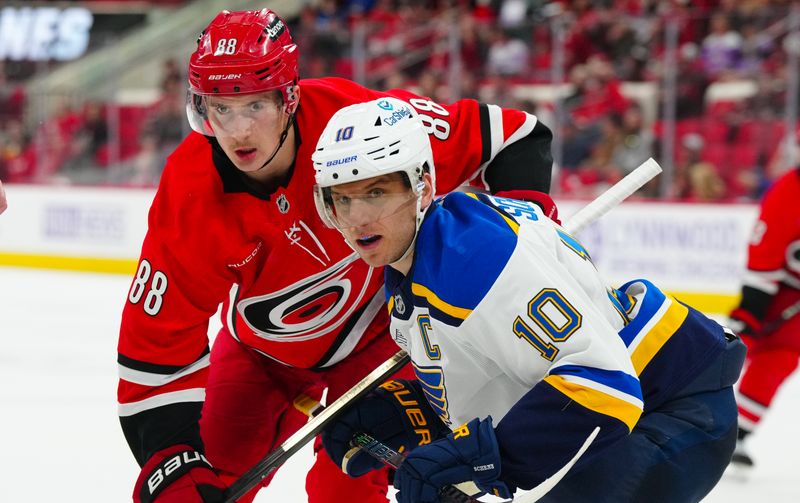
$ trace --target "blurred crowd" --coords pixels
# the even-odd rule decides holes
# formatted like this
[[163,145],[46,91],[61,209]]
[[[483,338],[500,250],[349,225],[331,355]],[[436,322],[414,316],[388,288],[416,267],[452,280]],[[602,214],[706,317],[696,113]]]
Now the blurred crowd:
[[[785,118],[791,84],[787,49],[791,49],[789,0],[567,0],[557,1],[535,0],[320,0],[307,3],[290,27],[300,49],[301,75],[305,78],[335,75],[355,79],[375,88],[406,87],[444,103],[464,97],[531,111],[555,130],[558,168],[553,190],[561,195],[592,197],[652,156],[662,160],[669,148],[675,165],[672,187],[663,188],[655,181],[642,194],[698,202],[757,200],[775,177],[796,163],[794,131],[786,135]],[[183,111],[185,95],[184,61],[165,60],[159,100],[147,107],[91,102],[65,104],[50,120],[37,124],[25,123],[26,95],[21,83],[8,82],[0,65],[0,180],[15,182],[106,183],[151,186],[157,182],[164,159],[189,129]],[[667,95],[663,82],[670,75],[674,76],[675,125],[660,118]],[[667,31],[676,26],[673,64],[668,62]]]

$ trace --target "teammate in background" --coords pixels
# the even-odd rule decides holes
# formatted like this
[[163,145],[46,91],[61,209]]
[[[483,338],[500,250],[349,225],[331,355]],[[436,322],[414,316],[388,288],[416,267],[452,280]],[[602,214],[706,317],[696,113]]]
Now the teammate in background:
[[749,246],[747,269],[743,279],[741,304],[731,312],[730,326],[743,335],[743,339],[749,348],[746,367],[738,387],[739,429],[737,447],[732,460],[733,464],[745,467],[753,466],[753,460],[746,445],[749,435],[753,432],[768,409],[781,384],[796,370],[800,356],[800,245],[800,206],[796,203],[800,197],[800,168],[795,168],[778,179],[763,198],[759,218],[754,227]]
[[[388,316],[383,304],[382,270],[365,264],[337,232],[322,225],[314,208],[311,154],[328,119],[343,106],[384,96],[397,96],[410,106],[386,116],[385,129],[404,118],[413,107],[424,118],[439,170],[441,190],[451,191],[469,179],[493,191],[523,187],[547,191],[551,180],[550,131],[530,114],[464,100],[445,106],[403,90],[377,92],[343,79],[329,78],[297,81],[298,51],[284,22],[273,11],[221,12],[202,34],[189,64],[188,116],[194,130],[168,159],[149,216],[149,227],[123,314],[119,344],[119,411],[125,436],[142,470],[134,490],[134,501],[185,502],[216,501],[222,487],[229,484],[308,421],[291,403],[301,392],[318,399],[326,386],[331,401],[397,351],[387,334]],[[348,477],[320,451],[306,481],[311,503],[353,501],[364,503],[386,502],[387,471],[357,480]],[[223,325],[209,354],[207,324],[222,301]],[[256,490],[240,500],[251,501]],[[391,145],[383,155],[394,156]],[[353,132],[341,131],[342,140]],[[355,159],[341,159],[344,166]]]
[[2,214],[7,208],[8,207],[6,195],[4,189],[2,185],[2,181],[0,181],[0,214]]
[[[741,370],[746,348],[733,333],[644,280],[632,281],[615,290],[602,281],[585,249],[533,203],[482,194],[453,193],[433,202],[439,175],[423,125],[407,105],[396,100],[383,99],[344,108],[333,116],[312,155],[316,171],[315,197],[322,220],[340,231],[365,262],[374,267],[385,266],[385,285],[393,339],[411,355],[417,381],[391,380],[346,411],[325,432],[322,440],[332,459],[348,473],[358,477],[381,464],[350,445],[355,432],[366,432],[402,453],[411,450],[393,478],[399,503],[438,502],[441,488],[471,480],[482,490],[508,499],[516,488],[532,488],[554,474],[574,456],[595,427],[600,433],[564,480],[540,502],[698,502],[713,488],[730,460],[736,440],[736,406],[732,387]],[[389,128],[382,125],[399,109],[411,112]],[[397,153],[390,158],[379,154],[391,148]]]

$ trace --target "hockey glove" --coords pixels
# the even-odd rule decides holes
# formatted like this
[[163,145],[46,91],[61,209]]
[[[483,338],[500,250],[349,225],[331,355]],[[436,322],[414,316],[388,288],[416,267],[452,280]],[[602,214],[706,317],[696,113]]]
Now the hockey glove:
[[427,401],[419,383],[401,379],[386,382],[349,408],[323,432],[322,443],[331,459],[341,467],[343,471],[352,477],[358,477],[370,471],[381,468],[383,465],[368,454],[351,445],[354,435],[358,433],[366,433],[399,452],[404,452],[417,446],[426,444],[445,435],[449,430],[433,411]]
[[728,326],[739,335],[747,337],[756,338],[762,335],[762,323],[751,313],[741,308],[736,308],[731,312]]
[[521,200],[531,202],[539,206],[547,217],[560,225],[561,223],[558,217],[558,210],[556,205],[551,196],[547,193],[531,190],[507,190],[498,192],[493,196]]
[[133,497],[134,503],[220,503],[224,501],[224,486],[205,457],[188,445],[177,445],[162,450],[154,454],[143,467],[134,489]]
[[491,416],[484,420],[474,419],[441,439],[412,450],[399,467],[394,479],[394,485],[399,491],[396,497],[399,503],[432,503],[439,502],[440,492],[447,486],[473,480],[481,491],[506,499],[510,499],[513,492],[504,482],[499,480],[501,469],[499,449],[492,424]]

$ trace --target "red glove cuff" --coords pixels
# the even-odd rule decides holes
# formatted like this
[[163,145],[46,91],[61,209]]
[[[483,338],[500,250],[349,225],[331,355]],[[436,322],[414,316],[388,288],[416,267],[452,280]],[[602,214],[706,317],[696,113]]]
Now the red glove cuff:
[[731,312],[730,319],[738,321],[744,326],[730,327],[741,334],[749,336],[758,336],[762,329],[762,324],[752,313],[740,308],[736,308]]

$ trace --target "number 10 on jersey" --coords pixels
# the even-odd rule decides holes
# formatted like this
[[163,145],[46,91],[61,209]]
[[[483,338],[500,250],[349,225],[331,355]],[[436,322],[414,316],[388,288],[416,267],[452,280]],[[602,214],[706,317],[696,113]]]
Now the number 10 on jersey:
[[519,315],[514,321],[513,330],[517,337],[524,339],[538,351],[542,357],[550,361],[554,360],[559,351],[554,343],[565,341],[576,331],[580,328],[582,321],[582,316],[563,296],[557,289],[546,288],[540,291],[534,298],[529,301],[527,313],[529,318],[546,334],[549,341],[545,340],[539,335]]

